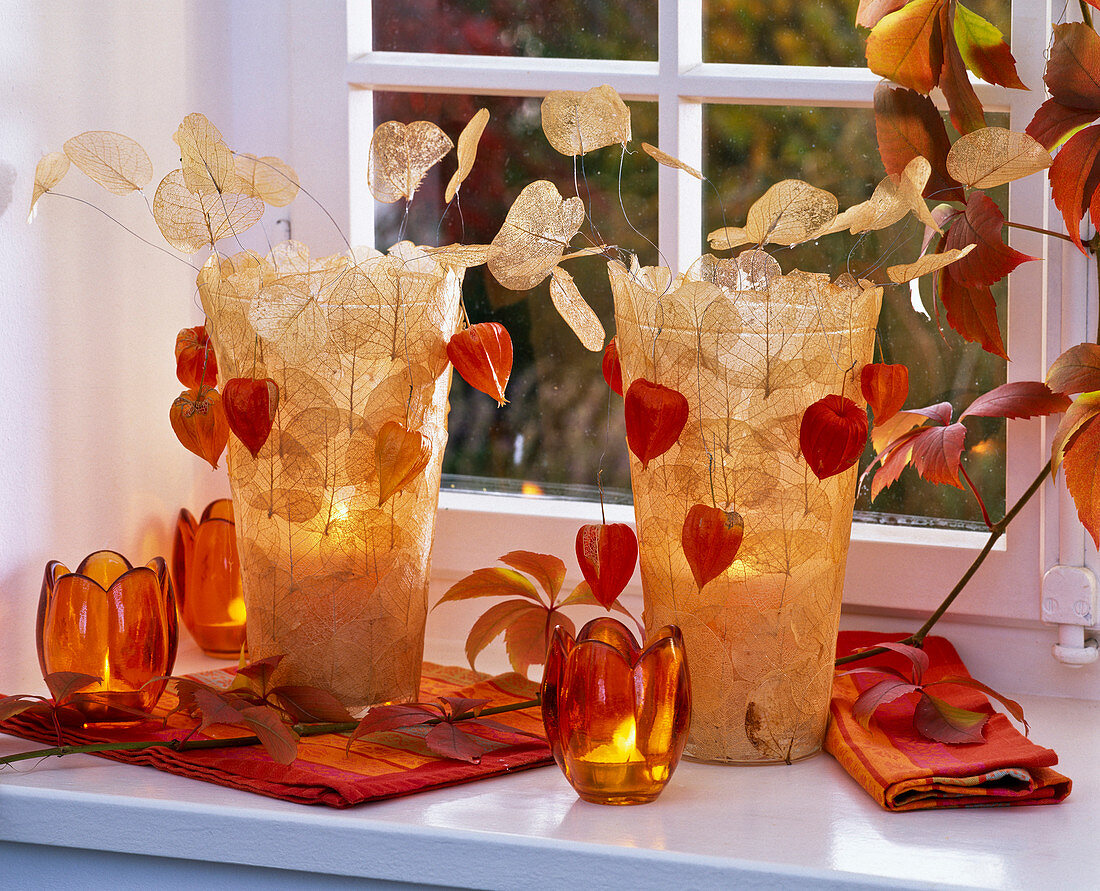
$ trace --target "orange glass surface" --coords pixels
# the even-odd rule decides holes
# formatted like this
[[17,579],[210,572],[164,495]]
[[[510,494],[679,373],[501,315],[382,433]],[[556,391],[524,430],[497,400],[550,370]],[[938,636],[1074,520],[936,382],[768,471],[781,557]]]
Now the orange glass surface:
[[157,556],[145,566],[132,567],[128,560],[113,551],[98,551],[85,558],[74,573],[56,560],[46,565],[36,623],[37,649],[43,675],[65,670],[100,677],[100,682],[72,695],[71,704],[89,721],[132,721],[140,718],[133,711],[149,711],[160,697],[167,681],[146,684],[154,678],[169,675],[174,665],[178,635],[175,596],[165,560]]
[[670,778],[686,744],[691,708],[691,696],[687,663],[680,629],[665,625],[644,652],[626,626],[614,619],[604,616],[586,624],[575,640],[559,626],[553,636],[541,688],[544,726],[556,761],[582,800],[603,804],[638,804],[655,800]]
[[218,499],[207,506],[198,522],[187,508],[180,511],[173,545],[172,566],[181,617],[191,635],[207,655],[219,658],[237,658],[245,642],[246,632],[246,613],[231,499]]

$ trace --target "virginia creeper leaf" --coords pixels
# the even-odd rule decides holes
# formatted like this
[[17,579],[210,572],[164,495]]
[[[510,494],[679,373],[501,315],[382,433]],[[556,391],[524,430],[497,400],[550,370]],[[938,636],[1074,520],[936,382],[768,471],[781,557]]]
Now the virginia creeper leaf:
[[1097,169],[1097,158],[1100,153],[1100,126],[1091,126],[1077,133],[1067,141],[1055,157],[1049,172],[1052,196],[1063,217],[1068,234],[1082,252],[1086,252],[1081,240],[1080,227],[1082,216],[1091,203],[1092,196],[1100,182],[1100,173]]
[[943,57],[939,18],[946,0],[914,0],[901,8],[882,17],[873,28],[866,41],[866,57],[870,71],[925,95],[939,83]]
[[1092,343],[1081,343],[1070,348],[1060,355],[1051,366],[1046,377],[1046,383],[1053,391],[1070,394],[1100,390],[1100,345]]
[[969,287],[992,285],[1006,276],[1022,263],[1038,259],[1015,250],[1004,243],[1002,236],[1004,217],[997,205],[979,189],[969,192],[965,212],[956,217],[946,236],[945,250],[961,249],[972,244],[977,247],[968,254],[961,257],[946,270],[946,275]]
[[994,25],[959,2],[955,8],[953,32],[959,51],[968,68],[987,82],[1014,89],[1027,89],[1018,76],[1015,61],[1002,34]]
[[274,710],[265,706],[252,706],[242,710],[241,715],[244,725],[258,737],[263,747],[277,764],[290,764],[296,759],[298,737]]
[[444,721],[430,728],[424,739],[426,745],[434,754],[475,764],[479,764],[482,756],[491,746],[488,742],[471,736],[452,723]]
[[900,176],[913,157],[922,156],[930,162],[932,171],[923,193],[925,197],[943,201],[947,200],[960,201],[966,200],[958,183],[947,172],[946,161],[950,143],[943,120],[931,99],[914,91],[881,84],[875,89],[874,104],[877,139],[881,158],[888,174]]
[[872,715],[879,706],[893,701],[905,695],[920,690],[918,686],[908,681],[894,678],[887,678],[880,681],[861,693],[852,705],[852,714],[865,729],[869,726],[869,722]]
[[945,309],[948,324],[967,341],[979,343],[988,352],[1008,360],[998,322],[996,302],[989,287],[985,285],[964,285],[950,275],[948,266],[938,277],[939,284],[938,293]]
[[[1094,414],[1078,426],[1072,438],[1064,448],[1063,461],[1066,484],[1077,508],[1079,519],[1100,549],[1100,463],[1095,459],[1100,452],[1100,423],[1096,423],[1098,415]],[[1066,420],[1071,416],[1067,411]]]
[[1024,725],[1025,733],[1029,731],[1029,725],[1024,716],[1022,706],[1016,701],[1002,695],[987,685],[971,677],[950,675],[939,678],[934,684],[956,684],[977,689],[1001,703],[1015,719]]
[[48,709],[48,705],[41,697],[18,694],[0,697],[0,722],[7,720],[32,709],[38,711]]
[[1091,27],[1079,22],[1054,25],[1053,39],[1044,79],[1053,100],[1064,106],[1080,109],[1091,109],[1100,114],[1100,37]]
[[352,720],[351,715],[335,696],[323,689],[301,685],[279,685],[270,690],[269,695],[276,698],[280,705],[288,711],[296,723],[346,722]]
[[349,738],[349,743],[363,736],[375,733],[387,732],[401,728],[420,725],[439,716],[428,705],[420,703],[396,703],[371,706]]
[[[582,580],[574,589],[567,598],[558,605],[558,609],[575,605],[588,605],[595,606],[600,605],[587,581]],[[634,615],[624,606],[617,599],[610,607],[612,611],[617,612],[632,620],[638,629],[640,640],[645,638],[645,628]]]
[[965,440],[966,429],[963,424],[957,422],[946,426],[934,426],[919,429],[911,442],[912,455],[911,462],[921,477],[927,481],[963,488],[959,480],[960,462]]
[[1100,390],[1081,394],[1069,406],[1056,431],[1052,443],[1052,477],[1056,477],[1066,450],[1072,444],[1080,430],[1100,413]]
[[914,712],[914,725],[918,732],[926,738],[949,744],[979,743],[984,741],[983,729],[988,719],[988,715],[960,708],[923,691]]
[[248,679],[251,688],[261,695],[266,694],[272,676],[284,657],[280,654],[255,661],[238,668],[237,676]]
[[499,567],[479,568],[449,588],[438,602],[441,603],[483,597],[512,596],[522,596],[540,605],[544,605],[533,584],[523,575],[513,570]]
[[1001,385],[979,396],[959,416],[960,421],[967,416],[1000,417],[1013,419],[1037,417],[1065,411],[1071,405],[1068,397],[1061,393],[1055,393],[1044,383],[1036,381],[1016,381]]
[[951,5],[945,3],[940,9],[939,31],[941,36],[943,61],[939,81],[939,85],[948,103],[950,117],[956,130],[964,134],[983,128],[986,124],[983,109],[968,76],[966,66],[957,44],[955,34],[950,21],[953,11]]
[[520,550],[509,552],[498,559],[515,569],[528,575],[536,580],[547,594],[551,605],[553,605],[560,591],[567,572],[564,561],[553,555]]
[[515,622],[530,613],[540,621],[544,621],[547,613],[546,607],[534,605],[525,600],[514,599],[493,605],[474,622],[467,636],[465,647],[466,656],[471,668],[475,668],[475,660],[485,647]]
[[1047,150],[1051,150],[1060,144],[1066,137],[1095,120],[1100,111],[1093,109],[1082,109],[1064,106],[1053,99],[1048,99],[1039,107],[1025,131]]
[[55,705],[62,705],[74,693],[101,682],[102,678],[88,674],[69,671],[60,671],[46,674],[44,680],[53,698]]
[[884,16],[901,8],[907,4],[910,0],[860,0],[855,20],[857,25],[866,28],[873,28]]
[[532,609],[516,618],[505,631],[505,644],[510,663],[517,674],[526,675],[531,664],[543,665],[550,642],[550,637],[556,625],[562,625],[571,636],[575,636],[575,626],[571,619],[556,610],[548,612],[544,609],[536,610]]
[[909,660],[913,669],[913,681],[918,685],[922,683],[925,674],[930,666],[930,660],[925,650],[919,647],[899,642],[886,641],[874,644],[874,647],[885,649],[898,654]]

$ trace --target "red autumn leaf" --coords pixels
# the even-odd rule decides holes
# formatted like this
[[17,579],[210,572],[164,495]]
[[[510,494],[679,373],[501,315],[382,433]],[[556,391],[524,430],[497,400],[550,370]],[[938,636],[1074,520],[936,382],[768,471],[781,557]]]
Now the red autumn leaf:
[[509,333],[499,322],[485,322],[472,325],[452,336],[447,345],[447,355],[455,369],[470,386],[493,397],[501,407],[509,401],[505,397],[505,389],[511,373],[513,358],[513,347]]
[[57,671],[45,675],[44,680],[56,705],[61,705],[73,694],[101,681],[102,677],[71,671]]
[[744,522],[739,513],[703,504],[695,504],[688,511],[682,528],[681,541],[685,556],[700,591],[710,581],[722,574],[733,562],[743,540]]
[[914,726],[921,735],[928,739],[948,744],[979,743],[984,741],[983,729],[988,719],[988,714],[959,708],[923,691],[914,712]]
[[940,74],[943,61],[943,47],[940,32],[940,12],[946,0],[914,0],[901,8],[882,17],[873,28],[866,42],[866,55],[868,66],[872,72],[925,95],[940,82]]
[[537,604],[543,605],[538,593],[533,584],[521,574],[513,570],[499,567],[478,569],[449,588],[438,603],[450,602],[481,597],[512,596],[518,595],[527,598]]
[[1008,360],[998,322],[996,302],[989,287],[985,285],[966,286],[942,270],[937,279],[939,297],[945,307],[947,323],[966,340],[980,344],[985,351]]
[[185,448],[207,461],[216,469],[219,459],[227,444],[230,430],[220,396],[216,390],[203,387],[184,391],[173,403],[170,410],[170,421],[174,432]]
[[637,538],[630,526],[622,523],[606,524],[586,524],[579,529],[575,542],[575,550],[582,574],[589,585],[597,601],[606,609],[610,609],[633,575],[638,553]]
[[958,676],[952,675],[942,677],[933,683],[937,685],[944,684],[956,684],[979,690],[1001,703],[1016,720],[1023,724],[1026,734],[1029,730],[1029,725],[1025,718],[1022,707],[1017,701],[1007,698],[987,685],[968,676]]
[[959,3],[955,6],[953,32],[958,48],[967,67],[986,82],[1014,89],[1027,89],[1018,76],[1015,60],[1001,32],[993,25],[981,16]]
[[1080,425],[1066,446],[1062,461],[1065,471],[1066,485],[1077,509],[1079,519],[1100,549],[1100,462],[1095,458],[1100,452],[1100,425],[1097,421],[1099,414],[1094,414]]
[[687,421],[689,410],[687,399],[676,390],[639,378],[630,385],[624,400],[624,410],[627,439],[630,450],[642,463],[643,469],[647,469],[649,461],[667,452],[677,440]]
[[534,578],[547,594],[551,605],[553,605],[560,591],[567,572],[564,561],[556,556],[527,551],[513,551],[500,557],[500,561]]
[[426,746],[434,753],[440,756],[475,764],[479,764],[483,754],[491,748],[492,744],[468,734],[451,722],[442,722],[430,728],[424,739]]
[[545,607],[533,604],[525,600],[511,599],[492,606],[475,621],[468,634],[465,645],[465,653],[471,668],[475,668],[476,658],[492,641],[507,630],[513,623],[529,615],[534,616],[535,621],[544,623],[548,611]]
[[854,702],[852,708],[852,714],[864,728],[868,727],[871,716],[878,707],[893,701],[905,695],[919,691],[920,687],[905,680],[891,677],[880,681],[861,693]]
[[335,696],[325,690],[310,686],[296,685],[280,685],[270,690],[269,694],[290,714],[296,723],[346,722],[352,720],[351,715]]
[[379,430],[376,442],[376,461],[379,483],[379,507],[394,494],[415,480],[428,464],[432,451],[431,442],[428,437],[416,430],[410,430],[397,421],[387,421]]
[[1054,25],[1052,42],[1044,79],[1053,100],[1063,106],[1079,109],[1090,109],[1100,114],[1100,36],[1090,27],[1081,22]]
[[884,641],[873,645],[874,647],[885,649],[900,655],[910,662],[913,672],[912,677],[914,683],[921,684],[924,676],[930,666],[930,660],[926,651],[922,648],[900,642],[890,641]]
[[621,366],[617,346],[617,336],[613,336],[605,347],[602,362],[602,374],[610,389],[619,395],[623,396],[623,386]]
[[1100,412],[1100,393],[1094,391],[1082,394],[1070,404],[1053,437],[1051,454],[1052,466],[1052,476],[1056,477],[1067,449],[1072,448],[1077,436],[1087,424],[1091,422]]
[[1062,214],[1068,234],[1082,252],[1086,252],[1080,237],[1080,227],[1082,216],[1091,203],[1092,196],[1100,182],[1100,174],[1096,163],[1100,148],[1100,126],[1091,126],[1077,133],[1068,140],[1055,157],[1049,171],[1052,195],[1056,205]]
[[1063,106],[1055,100],[1047,99],[1039,108],[1024,131],[1048,150],[1052,150],[1067,136],[1095,120],[1099,112],[1093,109],[1082,109]]
[[899,177],[909,162],[918,155],[927,159],[933,169],[923,192],[924,197],[940,201],[965,201],[961,185],[947,173],[946,160],[951,145],[943,120],[931,99],[911,90],[891,87],[882,82],[875,90],[874,101],[877,140],[881,159],[888,174]]
[[910,461],[921,477],[927,481],[963,488],[959,480],[961,457],[965,442],[966,428],[962,423],[954,423],[944,426],[921,427],[910,442],[911,454]]
[[262,746],[277,764],[290,764],[296,759],[298,737],[277,712],[265,706],[252,706],[241,710],[242,723],[258,737]]
[[252,662],[238,669],[237,676],[249,679],[250,687],[261,695],[266,694],[271,677],[284,657],[280,654]]
[[[564,601],[557,605],[559,609],[575,605],[600,605],[587,581],[582,580]],[[640,639],[645,638],[645,628],[633,614],[617,600],[611,606],[611,610],[619,613],[632,620],[638,629]]]
[[255,457],[266,442],[272,428],[279,402],[279,388],[273,379],[232,378],[224,384],[222,402],[230,429]]
[[423,703],[396,703],[371,706],[349,738],[349,748],[351,742],[363,736],[376,733],[388,732],[405,727],[417,726],[438,717],[439,713],[428,705]]
[[842,472],[857,462],[866,444],[868,430],[867,413],[850,398],[840,395],[830,394],[815,402],[806,409],[801,420],[799,440],[802,454],[812,470],[819,479],[825,479]]
[[861,393],[871,407],[876,425],[880,425],[894,416],[900,411],[908,395],[909,387],[909,370],[904,364],[894,364],[875,363],[865,365],[861,370]]
[[48,710],[49,706],[42,697],[21,694],[6,696],[0,696],[0,722],[4,721],[30,710],[41,711]]
[[440,700],[446,707],[447,716],[451,719],[471,713],[476,716],[487,705],[490,700],[485,698],[474,698],[450,696],[440,696]]
[[866,28],[873,28],[884,16],[905,6],[910,0],[860,0],[855,20],[857,25]]
[[946,274],[965,286],[991,285],[1005,277],[1023,262],[1039,259],[1015,250],[1004,243],[1002,236],[1004,217],[997,205],[980,190],[972,190],[968,196],[965,211],[956,216],[945,238],[944,250],[961,249],[971,244],[977,245],[970,253],[945,268]]
[[1036,381],[1016,381],[999,386],[979,396],[959,416],[960,421],[967,416],[1000,417],[1012,419],[1029,418],[1063,412],[1070,406],[1070,399],[1063,394],[1054,392],[1044,383]]
[[505,644],[510,663],[515,671],[525,676],[531,664],[540,665],[544,664],[554,627],[561,624],[572,637],[576,632],[575,626],[571,619],[556,610],[542,610],[531,610],[515,619],[505,631]]
[[[872,483],[871,496],[872,502],[885,489],[897,481],[912,457],[912,442],[920,431],[920,428],[910,430],[888,443],[877,455],[875,461],[879,463],[879,469],[875,471]],[[874,469],[874,461],[863,474],[864,478]]]
[[956,41],[955,29],[952,25],[951,18],[954,11],[951,5],[946,3],[940,7],[940,30],[943,60],[939,84],[947,100],[950,116],[955,129],[962,135],[986,126],[983,109],[968,76],[966,65]]
[[1051,389],[1057,392],[1071,394],[1100,390],[1100,345],[1089,343],[1082,343],[1069,348],[1057,358],[1048,371],[1046,382]]
[[218,369],[215,353],[204,325],[183,329],[178,333],[175,344],[176,370],[177,377],[182,384],[189,388],[197,388],[201,386],[215,387],[217,383]]

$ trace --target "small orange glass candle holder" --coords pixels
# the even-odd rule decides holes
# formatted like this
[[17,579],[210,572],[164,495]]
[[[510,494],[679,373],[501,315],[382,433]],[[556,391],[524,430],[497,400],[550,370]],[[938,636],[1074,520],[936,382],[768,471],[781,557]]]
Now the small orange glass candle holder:
[[173,543],[172,570],[182,621],[196,642],[207,655],[217,658],[237,659],[246,639],[246,614],[232,503],[231,499],[223,498],[209,503],[198,522],[186,507],[180,511]]
[[124,556],[106,549],[88,555],[74,573],[57,560],[46,564],[36,623],[37,649],[43,675],[68,670],[101,678],[100,682],[73,694],[71,704],[89,722],[140,720],[139,712],[148,712],[160,697],[167,681],[147,682],[171,674],[176,655],[178,630],[174,591],[165,560],[157,556],[145,566],[133,567]]
[[645,803],[655,800],[671,777],[686,744],[691,708],[690,680],[682,636],[678,626],[664,626],[644,652],[626,625],[609,617],[600,617],[586,624],[575,639],[559,625],[555,630],[548,653],[541,691],[544,727],[556,761],[580,797],[589,802],[612,805]]

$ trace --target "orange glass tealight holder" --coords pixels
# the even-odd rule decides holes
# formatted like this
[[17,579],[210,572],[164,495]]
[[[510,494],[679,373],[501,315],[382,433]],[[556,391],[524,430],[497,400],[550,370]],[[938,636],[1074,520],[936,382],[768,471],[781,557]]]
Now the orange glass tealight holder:
[[682,636],[678,626],[664,626],[644,651],[626,626],[611,617],[600,617],[586,624],[575,639],[559,625],[555,630],[548,654],[541,691],[544,727],[556,761],[580,797],[589,802],[612,805],[647,803],[655,799],[670,779],[686,744],[691,708],[690,680]]
[[50,561],[45,569],[36,622],[37,650],[43,675],[67,670],[97,677],[102,680],[73,694],[69,703],[89,722],[134,721],[154,706],[168,681],[148,682],[171,673],[176,656],[178,629],[174,592],[165,560],[157,556],[145,566],[133,567],[127,559],[114,551],[100,550],[85,558],[74,573],[59,561]]
[[246,641],[246,614],[232,503],[231,499],[223,498],[210,502],[197,522],[190,510],[182,509],[178,517],[172,552],[172,570],[182,621],[203,652],[215,658],[237,659]]

